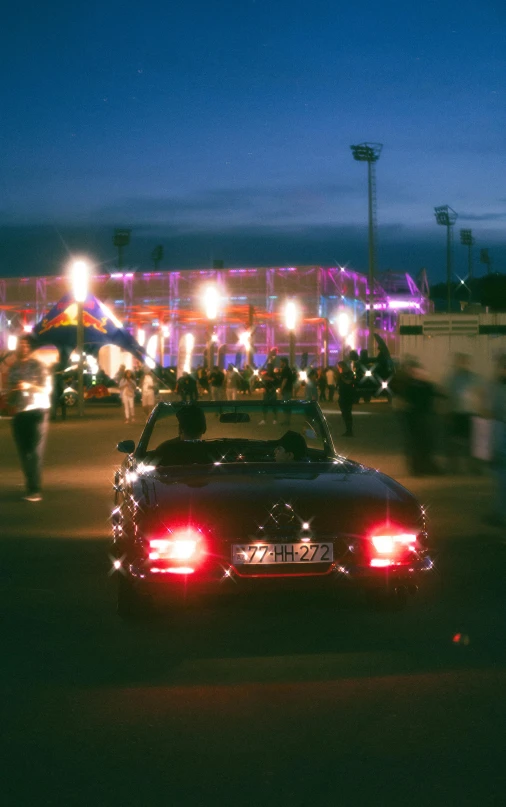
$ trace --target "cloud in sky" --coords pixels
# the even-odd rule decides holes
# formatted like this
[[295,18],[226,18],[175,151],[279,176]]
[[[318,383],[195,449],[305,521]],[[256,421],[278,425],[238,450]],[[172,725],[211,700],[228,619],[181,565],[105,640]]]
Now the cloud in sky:
[[[200,228],[183,224],[171,225],[147,223],[132,229],[131,243],[125,251],[125,263],[138,271],[152,268],[150,254],[157,244],[163,244],[165,256],[160,269],[206,268],[216,259],[224,260],[226,267],[280,265],[345,265],[366,273],[368,264],[367,227],[365,221],[363,226],[258,224],[246,226]],[[113,228],[106,224],[99,226],[13,226],[0,228],[0,275],[5,277],[62,273],[72,256],[86,254],[95,264],[98,271],[110,271],[116,267],[117,255],[112,242]],[[392,269],[416,274],[421,267],[427,267],[431,282],[443,281],[445,274],[446,242],[442,228],[415,228],[399,223],[381,227],[378,234],[378,271]],[[506,251],[501,243],[493,240],[494,232],[489,232],[490,239],[478,241],[477,249],[484,246],[490,247],[496,271],[506,264]],[[455,242],[454,249],[455,272],[466,271],[467,251]]]
[[502,221],[506,220],[506,211],[502,212],[490,212],[481,214],[463,213],[459,213],[459,219],[469,221],[488,221],[492,222],[497,221]]

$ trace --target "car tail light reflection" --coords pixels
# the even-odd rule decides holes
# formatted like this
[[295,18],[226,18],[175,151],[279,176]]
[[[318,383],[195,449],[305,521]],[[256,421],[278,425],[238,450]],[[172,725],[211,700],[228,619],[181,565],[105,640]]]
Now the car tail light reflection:
[[169,561],[176,562],[195,560],[202,554],[201,536],[200,532],[190,527],[183,529],[179,529],[168,533],[167,537],[151,539],[149,541],[149,560],[154,561]]
[[416,551],[417,534],[401,530],[391,526],[387,526],[374,532],[370,537],[374,554],[370,561],[371,567],[387,567],[403,561],[408,560],[408,554]]

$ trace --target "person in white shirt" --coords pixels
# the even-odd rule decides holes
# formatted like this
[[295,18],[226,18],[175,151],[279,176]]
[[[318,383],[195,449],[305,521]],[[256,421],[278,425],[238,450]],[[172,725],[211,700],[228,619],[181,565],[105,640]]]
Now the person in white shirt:
[[146,415],[150,415],[149,414],[155,405],[155,382],[152,374],[150,370],[146,369],[143,376],[141,388],[142,400],[142,406]]
[[21,336],[18,341],[16,360],[9,370],[9,398],[15,410],[12,422],[12,432],[19,456],[26,483],[25,501],[36,502],[42,500],[41,483],[41,468],[47,435],[50,405],[51,381],[42,363],[31,357],[32,345],[30,336]]
[[336,375],[334,369],[330,367],[327,367],[325,375],[326,375],[327,388],[328,392],[328,401],[332,402],[334,398],[334,394],[336,389]]
[[135,400],[136,384],[135,379],[131,370],[126,370],[123,377],[119,383],[120,391],[125,413],[125,423],[134,422],[135,408]]

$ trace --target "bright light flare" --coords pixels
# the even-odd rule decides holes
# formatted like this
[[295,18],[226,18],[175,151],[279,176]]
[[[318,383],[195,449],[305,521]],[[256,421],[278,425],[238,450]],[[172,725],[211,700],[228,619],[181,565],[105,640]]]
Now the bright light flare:
[[73,292],[74,298],[77,303],[84,303],[87,297],[88,291],[89,269],[88,264],[83,260],[77,260],[72,263],[70,271]]
[[372,558],[370,561],[370,566],[372,567],[383,568],[388,567],[394,565],[394,563],[391,559],[383,558]]
[[122,323],[115,315],[109,307],[102,302],[98,301],[101,308],[104,313],[113,323],[116,327],[120,328],[124,327]]
[[337,326],[338,332],[340,337],[344,339],[348,336],[350,330],[351,318],[347,312],[342,311],[337,313]]
[[195,342],[195,337],[190,333],[186,333],[184,336],[184,341],[185,357],[183,365],[183,372],[191,373],[192,355]]
[[15,351],[17,347],[17,343],[18,339],[16,335],[10,334],[9,333],[7,340],[7,347],[9,351]]
[[191,528],[183,530],[179,530],[173,534],[168,538],[150,539],[149,544],[149,560],[161,560],[182,561],[194,559],[200,551],[200,535]]
[[219,300],[219,296],[218,291],[215,286],[207,286],[204,292],[204,304],[206,316],[209,320],[215,320],[218,314]]
[[290,331],[295,330],[297,319],[298,313],[297,306],[295,301],[288,301],[285,306],[285,322],[286,328]]
[[152,360],[156,360],[156,357],[158,345],[158,335],[154,334],[148,339],[146,347],[146,353]]
[[244,331],[239,334],[239,344],[243,346],[247,352],[251,349],[251,331]]
[[377,534],[372,536],[371,539],[374,548],[379,554],[390,555],[396,554],[401,548],[407,548],[411,551],[414,551],[417,537],[415,533],[393,533]]

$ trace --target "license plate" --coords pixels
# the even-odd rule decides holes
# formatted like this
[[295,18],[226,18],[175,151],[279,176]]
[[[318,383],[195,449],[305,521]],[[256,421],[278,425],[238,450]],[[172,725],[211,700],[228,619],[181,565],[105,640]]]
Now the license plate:
[[236,565],[256,565],[298,563],[320,563],[333,561],[333,543],[310,543],[300,543],[252,544],[232,545],[232,563]]

